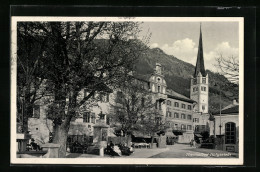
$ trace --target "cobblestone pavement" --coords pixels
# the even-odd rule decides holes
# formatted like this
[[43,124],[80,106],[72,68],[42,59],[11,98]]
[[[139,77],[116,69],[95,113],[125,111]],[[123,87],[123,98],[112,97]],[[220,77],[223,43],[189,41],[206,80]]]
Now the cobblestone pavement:
[[129,156],[125,156],[117,157],[119,156],[112,157],[108,155],[106,155],[103,157],[101,157],[97,155],[87,154],[69,153],[67,154],[67,158],[115,158],[237,158],[239,154],[235,153],[231,153],[224,151],[212,149],[206,149],[200,148],[190,147],[190,145],[180,144],[177,144],[173,145],[168,145],[167,148],[162,148],[148,149],[150,148],[135,149],[135,152]]

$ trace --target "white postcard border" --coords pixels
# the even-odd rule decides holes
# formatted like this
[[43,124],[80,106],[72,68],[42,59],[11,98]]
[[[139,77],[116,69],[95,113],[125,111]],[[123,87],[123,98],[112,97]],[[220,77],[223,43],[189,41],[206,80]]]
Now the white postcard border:
[[[27,16],[23,17],[15,16],[11,16],[11,57],[10,61],[11,67],[11,91],[10,89],[11,101],[10,109],[11,115],[11,130],[10,158],[11,164],[91,164],[120,164],[143,165],[243,165],[244,159],[244,144],[243,146],[244,138],[244,90],[244,17],[55,17]],[[17,23],[23,21],[135,21],[158,22],[239,22],[239,158],[230,159],[226,158],[153,158],[103,158],[104,157],[96,158],[17,158],[16,155],[16,87],[17,68],[16,64],[17,60],[16,54],[17,50]]]

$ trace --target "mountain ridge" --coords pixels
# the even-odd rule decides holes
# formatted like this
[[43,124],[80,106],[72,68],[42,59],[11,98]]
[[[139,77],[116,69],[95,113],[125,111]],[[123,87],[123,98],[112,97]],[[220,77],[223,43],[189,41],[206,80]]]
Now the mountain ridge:
[[[147,53],[142,54],[136,66],[136,72],[141,76],[146,76],[152,74],[154,70],[156,62],[162,64],[162,72],[165,78],[167,84],[167,88],[171,89],[178,93],[190,98],[190,80],[194,73],[195,67],[191,64],[183,61],[172,55],[169,55],[159,48],[148,48]],[[222,98],[221,101],[221,106],[222,108],[232,103],[233,99],[237,99],[238,91],[238,85],[232,83],[224,76],[218,73],[215,73],[207,69],[206,72],[209,76],[209,111],[212,112],[219,110],[220,102],[220,93]],[[218,87],[214,87],[215,83],[217,83]]]

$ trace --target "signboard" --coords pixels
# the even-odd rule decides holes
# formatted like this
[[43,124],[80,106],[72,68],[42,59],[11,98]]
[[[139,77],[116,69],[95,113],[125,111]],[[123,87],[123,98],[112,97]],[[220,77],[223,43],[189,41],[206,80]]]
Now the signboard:
[[231,152],[235,152],[235,146],[226,146],[226,151]]

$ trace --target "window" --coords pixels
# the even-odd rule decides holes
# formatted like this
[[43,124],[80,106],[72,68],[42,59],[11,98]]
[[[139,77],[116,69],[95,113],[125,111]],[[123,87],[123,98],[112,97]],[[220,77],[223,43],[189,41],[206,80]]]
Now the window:
[[235,144],[236,142],[236,124],[232,122],[229,122],[225,124],[225,143],[228,144]]
[[174,118],[179,118],[179,114],[178,113],[174,113]]
[[95,124],[95,113],[91,113],[91,123]]
[[39,105],[35,105],[33,108],[33,117],[36,118],[40,118],[40,106]]
[[206,91],[206,87],[202,86],[201,87],[201,91]]
[[187,119],[190,120],[192,119],[192,116],[191,115],[187,115]]
[[108,116],[106,121],[107,125],[110,125],[110,118]]
[[167,127],[171,127],[171,123],[168,121],[166,122],[165,123],[166,128]]
[[175,102],[174,105],[175,107],[179,107],[179,103],[177,102]]
[[104,120],[105,118],[105,114],[102,113],[102,110],[99,114],[100,119],[99,117],[99,119]]
[[107,93],[106,97],[106,101],[109,102],[109,93]]
[[186,127],[183,123],[181,126],[181,130],[186,130]]
[[193,79],[193,84],[196,85],[197,84],[197,80],[195,79]]
[[118,91],[116,97],[116,101],[115,99],[116,103],[122,103],[123,101],[123,93],[120,91]]
[[181,118],[184,119],[186,119],[186,115],[185,114],[181,114]]
[[167,114],[166,116],[168,117],[172,117],[172,115],[170,111],[167,111],[166,115]]
[[206,83],[206,78],[202,78],[202,83],[206,84],[204,83]]
[[162,110],[161,103],[162,102],[158,101],[159,105],[159,110]]
[[202,109],[204,112],[205,109],[205,105],[202,105]]
[[158,93],[161,92],[160,87],[159,85],[158,88]]
[[182,108],[185,109],[185,104],[182,104]]
[[199,118],[193,118],[193,122],[198,123],[199,123]]
[[192,130],[192,126],[191,125],[187,125],[187,130]]
[[188,110],[191,110],[191,105],[188,105]]
[[161,124],[161,118],[160,117],[156,117],[155,120],[155,121],[157,125]]
[[85,112],[83,115],[83,122],[89,123],[90,121],[90,112]]
[[171,101],[169,100],[167,100],[167,105],[170,105],[171,107]]
[[158,109],[158,102],[160,101],[156,100],[155,107],[155,109]]

